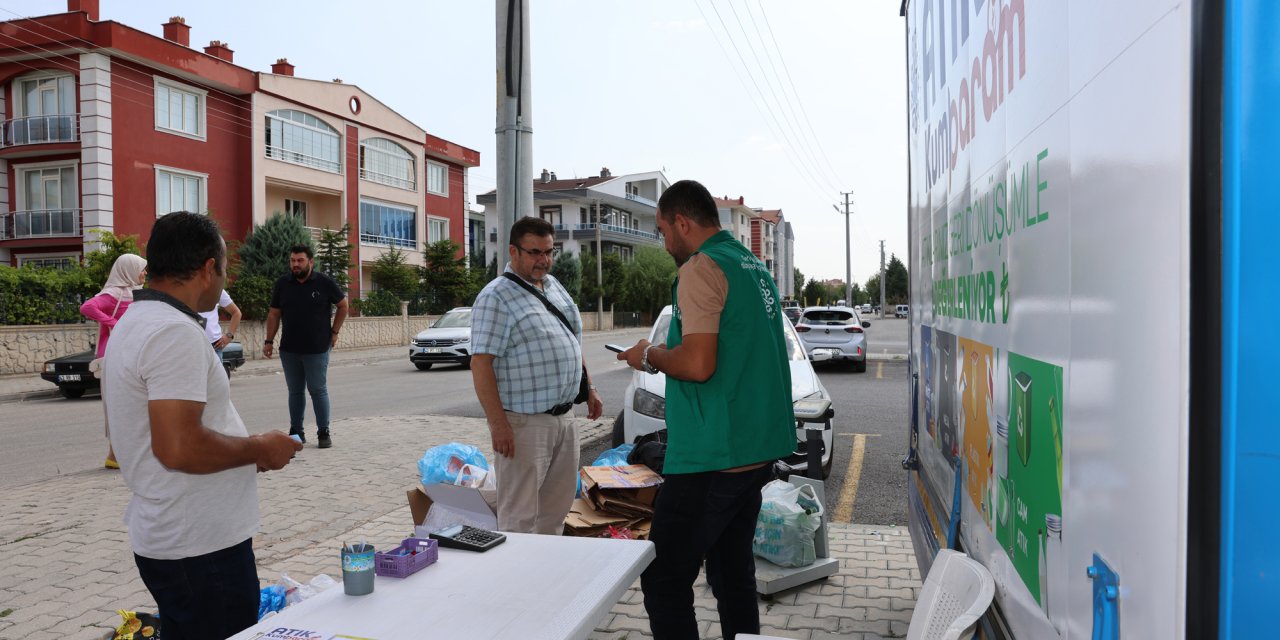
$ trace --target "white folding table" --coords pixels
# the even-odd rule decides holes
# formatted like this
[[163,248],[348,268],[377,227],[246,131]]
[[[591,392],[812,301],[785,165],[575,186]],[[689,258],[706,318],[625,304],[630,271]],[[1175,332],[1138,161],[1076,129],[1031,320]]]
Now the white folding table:
[[[507,542],[481,553],[441,548],[437,562],[406,578],[376,577],[374,593],[363,596],[346,596],[340,584],[283,611],[234,636],[233,640],[314,638],[318,639],[347,638],[382,640],[409,638],[458,638],[583,639],[591,632],[656,555],[652,542],[507,533]],[[334,549],[334,567],[339,568],[339,549]]]

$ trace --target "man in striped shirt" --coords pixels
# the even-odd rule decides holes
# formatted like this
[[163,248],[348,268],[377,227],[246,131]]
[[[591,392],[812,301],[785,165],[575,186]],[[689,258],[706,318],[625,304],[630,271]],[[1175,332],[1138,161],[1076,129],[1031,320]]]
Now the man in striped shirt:
[[[536,290],[530,291],[505,275],[494,279],[479,293],[472,311],[472,372],[476,393],[488,421],[495,457],[498,529],[505,531],[560,535],[575,493],[579,454],[578,436],[572,422],[572,408],[585,368],[581,344],[582,323],[578,310],[567,290],[548,272],[555,257],[553,226],[544,220],[525,216],[511,227],[508,272]],[[587,403],[589,420],[603,415],[603,402],[593,385]],[[561,312],[568,325],[549,310],[544,299]]]

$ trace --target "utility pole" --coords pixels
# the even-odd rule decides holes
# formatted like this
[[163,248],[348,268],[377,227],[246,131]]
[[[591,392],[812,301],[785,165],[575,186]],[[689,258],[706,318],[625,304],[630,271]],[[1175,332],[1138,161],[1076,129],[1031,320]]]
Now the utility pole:
[[885,255],[884,252],[884,240],[880,240],[880,313],[879,318],[883,320],[886,308],[885,303],[886,299],[885,295],[886,287]]
[[603,330],[603,292],[602,265],[603,261],[602,240],[602,218],[600,212],[599,198],[594,200],[593,209],[595,220],[597,280],[597,290],[598,294],[597,309],[597,330]]
[[[497,180],[495,214],[497,244],[495,253],[498,274],[502,273],[509,259],[509,232],[516,219],[533,214],[531,75],[528,0],[495,0],[496,12],[497,122],[496,130]],[[486,225],[491,224],[487,214]]]
[[852,305],[851,256],[851,240],[850,227],[851,201],[852,192],[842,192],[841,194],[844,198],[844,209],[842,212],[838,205],[833,205],[837,212],[844,214],[846,221],[846,231],[845,235],[846,243],[846,259],[845,300],[847,305]]

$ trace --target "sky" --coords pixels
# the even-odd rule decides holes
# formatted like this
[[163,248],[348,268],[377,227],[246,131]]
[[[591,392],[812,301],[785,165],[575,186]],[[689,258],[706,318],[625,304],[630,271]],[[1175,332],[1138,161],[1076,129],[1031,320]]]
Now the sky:
[[[846,250],[842,192],[851,192],[852,281],[862,284],[879,270],[879,246],[908,263],[904,32],[899,0],[530,0],[534,175],[546,168],[561,178],[595,176],[605,166],[615,175],[662,169],[669,180],[698,179],[716,196],[744,197],[747,206],[782,210],[795,234],[795,264],[807,277],[844,280]],[[481,152],[481,166],[470,170],[471,198],[494,188],[496,119],[495,2],[487,0],[386,0],[296,2],[101,0],[100,16],[158,35],[170,16],[184,16],[195,48],[220,39],[234,49],[236,64],[265,72],[277,58],[287,57],[300,77],[341,80],[357,85],[432,134]],[[0,19],[65,12],[66,0],[0,0]]]

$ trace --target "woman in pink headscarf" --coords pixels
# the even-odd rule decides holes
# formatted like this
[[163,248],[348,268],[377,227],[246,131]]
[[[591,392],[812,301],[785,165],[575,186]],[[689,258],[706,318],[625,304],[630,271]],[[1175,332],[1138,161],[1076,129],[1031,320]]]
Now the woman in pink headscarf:
[[[100,326],[96,354],[98,358],[103,357],[111,331],[133,300],[133,290],[143,286],[145,276],[146,260],[134,254],[124,254],[117,258],[113,265],[108,279],[101,292],[87,301],[80,307],[80,311],[86,318],[98,322]],[[111,469],[118,469],[119,467],[109,443],[108,453],[104,466]]]

